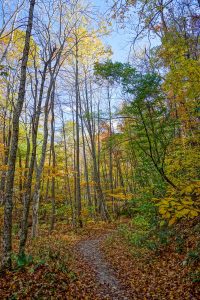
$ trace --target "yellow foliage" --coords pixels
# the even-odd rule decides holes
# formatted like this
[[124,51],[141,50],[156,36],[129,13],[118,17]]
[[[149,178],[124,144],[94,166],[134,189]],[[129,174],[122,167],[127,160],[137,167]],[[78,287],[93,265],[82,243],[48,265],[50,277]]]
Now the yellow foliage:
[[170,219],[168,224],[171,226],[172,225],[176,222],[176,217],[172,217],[174,218]]
[[7,171],[8,170],[8,166],[6,165],[1,165],[0,167],[0,171]]
[[159,211],[160,214],[164,215],[166,212],[167,210],[168,209],[162,206],[160,206]]
[[[12,62],[19,59],[20,56],[23,51],[25,38],[25,31],[24,31],[17,29],[16,29],[13,34],[11,45],[7,54],[7,59],[8,59]],[[33,63],[31,61],[33,57],[37,56],[38,59],[38,52],[39,48],[31,36],[30,45],[30,50],[29,57],[28,66],[31,66]],[[10,34],[9,34],[4,37],[4,38],[0,40],[0,46],[2,49],[8,45],[10,41]]]
[[133,196],[132,194],[125,194],[121,193],[115,194],[113,193],[109,193],[108,196],[121,200],[130,200],[134,197]]
[[190,212],[190,216],[193,217],[197,217],[198,215],[198,211],[196,210],[191,210]]
[[[199,191],[200,181],[193,181],[188,185],[184,187],[180,190],[176,192],[175,197],[167,197],[163,199],[155,199],[154,197],[153,201],[157,201],[159,202],[155,205],[159,207],[159,212],[162,216],[163,219],[170,219],[168,224],[171,225],[175,223],[177,219],[184,218],[193,218],[198,216],[200,211],[200,204]],[[168,193],[170,194],[170,189]]]
[[68,47],[71,49],[75,49],[76,40],[78,40],[78,52],[79,60],[80,64],[86,68],[92,64],[90,63],[93,63],[99,60],[99,59],[106,58],[106,59],[110,57],[112,53],[110,48],[106,47],[105,46],[102,41],[98,38],[98,34],[99,34],[98,30],[94,30],[88,31],[86,28],[82,27],[78,27],[80,28],[76,28],[75,32],[71,33],[73,34],[67,38]]

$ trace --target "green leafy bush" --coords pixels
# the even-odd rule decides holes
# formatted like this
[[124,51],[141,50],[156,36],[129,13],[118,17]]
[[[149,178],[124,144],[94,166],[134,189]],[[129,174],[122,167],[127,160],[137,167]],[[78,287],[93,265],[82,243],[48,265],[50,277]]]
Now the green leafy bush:
[[27,255],[24,254],[20,255],[13,255],[13,260],[15,263],[17,268],[20,269],[25,267],[28,266],[33,263],[33,257],[31,255]]

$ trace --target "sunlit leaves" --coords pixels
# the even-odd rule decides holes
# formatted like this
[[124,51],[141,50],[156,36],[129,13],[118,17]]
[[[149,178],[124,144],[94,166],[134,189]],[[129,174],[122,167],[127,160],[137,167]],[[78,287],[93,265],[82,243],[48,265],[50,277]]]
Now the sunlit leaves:
[[[6,53],[6,57],[11,67],[14,64],[18,63],[18,62],[21,58],[21,57],[23,50],[25,38],[25,32],[21,30],[17,29],[16,28],[11,37],[11,33],[7,35],[2,39],[0,41],[0,45],[1,49],[0,54],[7,48],[8,48],[7,55]],[[38,58],[38,52],[39,48],[35,42],[33,38],[32,37],[30,43],[30,47],[29,60],[28,65],[31,66],[33,65],[33,58],[36,57]]]
[[154,199],[157,203],[156,205],[159,209],[159,213],[161,214],[163,218],[168,220],[169,224],[170,225],[174,224],[178,219],[185,218],[193,218],[198,216],[200,212],[200,197],[199,199],[200,191],[200,183],[199,181],[195,181],[190,183],[190,185],[183,187],[180,191],[176,191],[171,197],[166,197],[160,200],[158,199]]

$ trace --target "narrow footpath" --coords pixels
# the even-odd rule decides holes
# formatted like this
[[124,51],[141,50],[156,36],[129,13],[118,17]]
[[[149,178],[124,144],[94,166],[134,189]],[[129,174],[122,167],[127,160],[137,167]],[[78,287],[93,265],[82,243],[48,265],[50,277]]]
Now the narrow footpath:
[[102,299],[122,300],[126,300],[133,299],[128,296],[125,288],[121,284],[117,278],[113,269],[109,265],[106,261],[100,249],[101,243],[107,238],[109,234],[108,233],[94,239],[89,239],[79,242],[77,246],[77,251],[79,255],[79,259],[85,260],[92,272],[94,272],[95,276],[94,280],[96,281],[96,285],[98,289],[97,293],[98,297]]

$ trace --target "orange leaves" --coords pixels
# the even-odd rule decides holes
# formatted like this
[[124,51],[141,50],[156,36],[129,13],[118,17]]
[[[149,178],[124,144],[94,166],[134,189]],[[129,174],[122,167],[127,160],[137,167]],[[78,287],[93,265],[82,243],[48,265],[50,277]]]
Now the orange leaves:
[[3,152],[5,148],[5,145],[2,143],[0,143],[0,152]]
[[103,190],[103,192],[107,197],[112,198],[119,200],[126,201],[133,199],[133,195],[130,193],[126,193],[123,187],[120,187],[116,188],[112,190]]
[[[139,247],[134,246],[129,243],[125,243],[125,239],[118,234],[115,234],[105,242],[102,248],[108,261],[114,268],[117,275],[120,280],[132,294],[131,299],[175,299],[189,299],[191,296],[198,300],[198,284],[193,284],[188,275],[198,268],[198,263],[184,267],[182,264],[186,253],[182,254],[178,254],[175,249],[177,247],[174,241],[168,246],[154,253]],[[186,244],[190,248],[186,250],[192,251],[191,243],[189,243],[190,238],[184,235]],[[184,231],[186,223],[184,223],[182,229],[182,235]]]
[[134,197],[133,196],[132,194],[127,194],[119,193],[115,194],[109,193],[107,195],[116,199],[124,201],[130,200]]
[[7,171],[8,170],[8,166],[6,165],[1,165],[0,167],[0,171]]
[[[89,181],[88,183],[90,187],[92,187],[96,186],[96,183],[93,181]],[[81,181],[80,185],[82,186],[80,187],[87,187],[87,182],[85,181]]]

